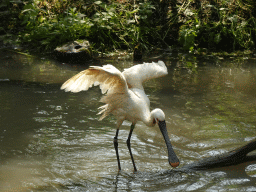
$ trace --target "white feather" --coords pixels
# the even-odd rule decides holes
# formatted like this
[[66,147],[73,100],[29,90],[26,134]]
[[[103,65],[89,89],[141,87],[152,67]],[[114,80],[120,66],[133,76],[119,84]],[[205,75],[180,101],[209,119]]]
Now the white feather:
[[[97,114],[102,114],[100,120],[112,113],[121,118],[130,120],[134,122],[141,120],[145,122],[148,125],[152,126],[152,116],[159,116],[159,111],[155,111],[151,114],[149,109],[150,105],[149,100],[145,93],[142,85],[144,81],[154,78],[161,77],[168,74],[167,69],[163,61],[157,61],[159,62],[145,63],[136,65],[128,69],[125,69],[123,73],[122,73],[115,67],[109,64],[105,65],[101,67],[97,66],[93,66],[89,67],[89,69],[82,71],[65,82],[60,88],[66,91],[76,92],[85,91],[94,85],[95,86],[99,85],[101,90],[102,94],[106,94],[100,101],[107,104],[99,108],[101,111]],[[164,120],[164,116],[160,118]]]
[[90,68],[79,73],[68,80],[61,86],[61,89],[64,89],[65,91],[78,92],[82,91],[86,91],[91,87],[94,85],[100,85],[103,94],[107,92],[112,93],[123,93],[127,92],[128,87],[125,79],[121,72],[113,66],[111,65],[104,65],[103,67],[93,66],[90,67]]
[[154,78],[158,78],[164,76],[168,74],[167,68],[164,63],[163,61],[158,61],[158,63],[153,62],[151,63],[146,63],[140,64],[124,70],[123,74],[126,79],[129,88],[136,88],[143,89],[143,85],[142,85],[144,81],[149,80]]
[[[83,71],[68,80],[62,85],[61,89],[65,89],[65,91],[77,92],[87,90],[94,85],[99,85],[101,90],[104,95],[100,101],[106,104],[98,108],[101,110],[98,114],[102,114],[99,120],[101,120],[111,113],[115,115],[117,119],[117,130],[114,142],[116,151],[117,152],[116,144],[119,128],[124,120],[128,120],[132,122],[131,131],[132,131],[137,121],[143,121],[148,126],[154,126],[157,122],[168,146],[168,138],[166,134],[165,113],[160,109],[155,109],[150,112],[150,102],[144,91],[142,84],[145,81],[154,78],[161,77],[168,74],[167,69],[164,62],[160,61],[157,63],[146,63],[134,66],[128,69],[125,69],[123,73],[110,64],[101,67],[95,66],[89,67],[89,69]],[[169,162],[173,167],[179,166],[179,159],[174,155],[174,151],[169,152],[173,148],[168,148]],[[127,144],[130,140],[132,132],[130,132]],[[130,145],[128,145],[131,157],[132,155]],[[120,165],[119,158],[117,153],[119,169],[120,170]],[[135,163],[132,158],[134,169],[136,171]],[[170,160],[171,153],[173,158],[174,162]]]

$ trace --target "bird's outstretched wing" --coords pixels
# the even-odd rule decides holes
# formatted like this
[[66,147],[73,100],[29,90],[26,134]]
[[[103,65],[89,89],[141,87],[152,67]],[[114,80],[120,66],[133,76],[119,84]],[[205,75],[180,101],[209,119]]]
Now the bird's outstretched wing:
[[94,66],[90,66],[89,69],[82,71],[65,82],[65,83],[60,87],[66,91],[76,92],[85,91],[87,90],[94,85],[94,86],[99,85],[101,90],[103,94],[107,92],[107,94],[120,93],[127,93],[128,89],[128,87],[125,78],[121,72],[116,68],[110,64],[106,65],[103,65],[103,67]]
[[136,88],[143,89],[143,87],[142,83],[147,80],[164,76],[168,74],[167,68],[164,62],[163,61],[159,61],[156,63],[154,62],[150,63],[146,63],[140,64],[124,70],[123,74],[125,78],[129,88]]

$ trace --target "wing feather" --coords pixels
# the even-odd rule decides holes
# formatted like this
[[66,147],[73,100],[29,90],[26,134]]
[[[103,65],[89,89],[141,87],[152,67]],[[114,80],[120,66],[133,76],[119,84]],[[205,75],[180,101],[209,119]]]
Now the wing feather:
[[158,61],[158,63],[153,62],[151,63],[146,63],[140,64],[124,70],[123,74],[125,78],[129,88],[136,88],[143,89],[143,85],[142,84],[143,82],[151,79],[160,77],[164,76],[168,74],[167,68],[164,62],[162,61]]
[[120,93],[127,93],[128,91],[128,87],[125,78],[121,72],[116,68],[110,64],[106,65],[103,65],[103,67],[93,66],[89,67],[89,69],[82,71],[65,82],[60,88],[66,90],[64,91],[78,92],[83,91],[87,91],[90,87],[94,86],[99,85],[101,90],[103,94],[107,92],[107,94]]

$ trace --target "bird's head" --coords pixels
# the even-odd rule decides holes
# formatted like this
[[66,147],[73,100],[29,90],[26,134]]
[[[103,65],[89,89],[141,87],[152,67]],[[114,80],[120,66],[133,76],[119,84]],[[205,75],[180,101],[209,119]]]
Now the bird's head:
[[154,109],[151,113],[153,117],[153,124],[158,124],[158,125],[163,136],[168,150],[168,156],[169,164],[173,167],[177,167],[179,164],[179,160],[174,151],[171,144],[168,134],[166,126],[165,117],[165,116],[164,112],[160,109],[156,108],[158,109]]
[[151,113],[153,117],[153,124],[155,124],[159,122],[160,121],[165,121],[165,115],[163,111],[161,109],[157,108],[155,109],[154,109]]

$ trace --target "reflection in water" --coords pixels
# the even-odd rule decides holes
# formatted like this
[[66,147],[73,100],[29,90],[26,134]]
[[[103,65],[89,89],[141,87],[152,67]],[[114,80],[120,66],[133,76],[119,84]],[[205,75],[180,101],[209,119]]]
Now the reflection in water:
[[[123,170],[118,174],[115,152],[113,145],[113,138],[115,134],[115,120],[112,116],[102,122],[97,120],[97,107],[101,105],[98,101],[101,96],[100,91],[97,87],[85,92],[75,94],[63,92],[59,90],[60,85],[67,79],[83,69],[79,68],[70,71],[67,66],[62,66],[46,60],[18,59],[18,55],[13,55],[12,58],[2,60],[0,66],[5,73],[0,72],[0,79],[9,79],[0,83],[0,153],[1,157],[0,174],[0,191],[125,191],[225,191],[229,190],[240,191],[255,191],[255,165],[253,161],[239,165],[198,172],[189,172],[171,168],[168,163],[165,143],[158,128],[150,128],[141,123],[136,126],[131,142],[134,157],[139,171],[135,175],[126,144],[126,140],[129,132],[130,122],[124,122],[119,134],[119,151]],[[174,148],[181,161],[181,166],[205,157],[222,153],[242,145],[255,138],[256,98],[256,89],[255,82],[256,68],[249,65],[242,67],[223,63],[224,67],[214,66],[200,66],[193,71],[167,60],[169,75],[146,84],[145,89],[150,98],[152,108],[161,107],[166,115],[167,128]],[[116,64],[121,69],[131,66],[131,63],[121,61]]]

